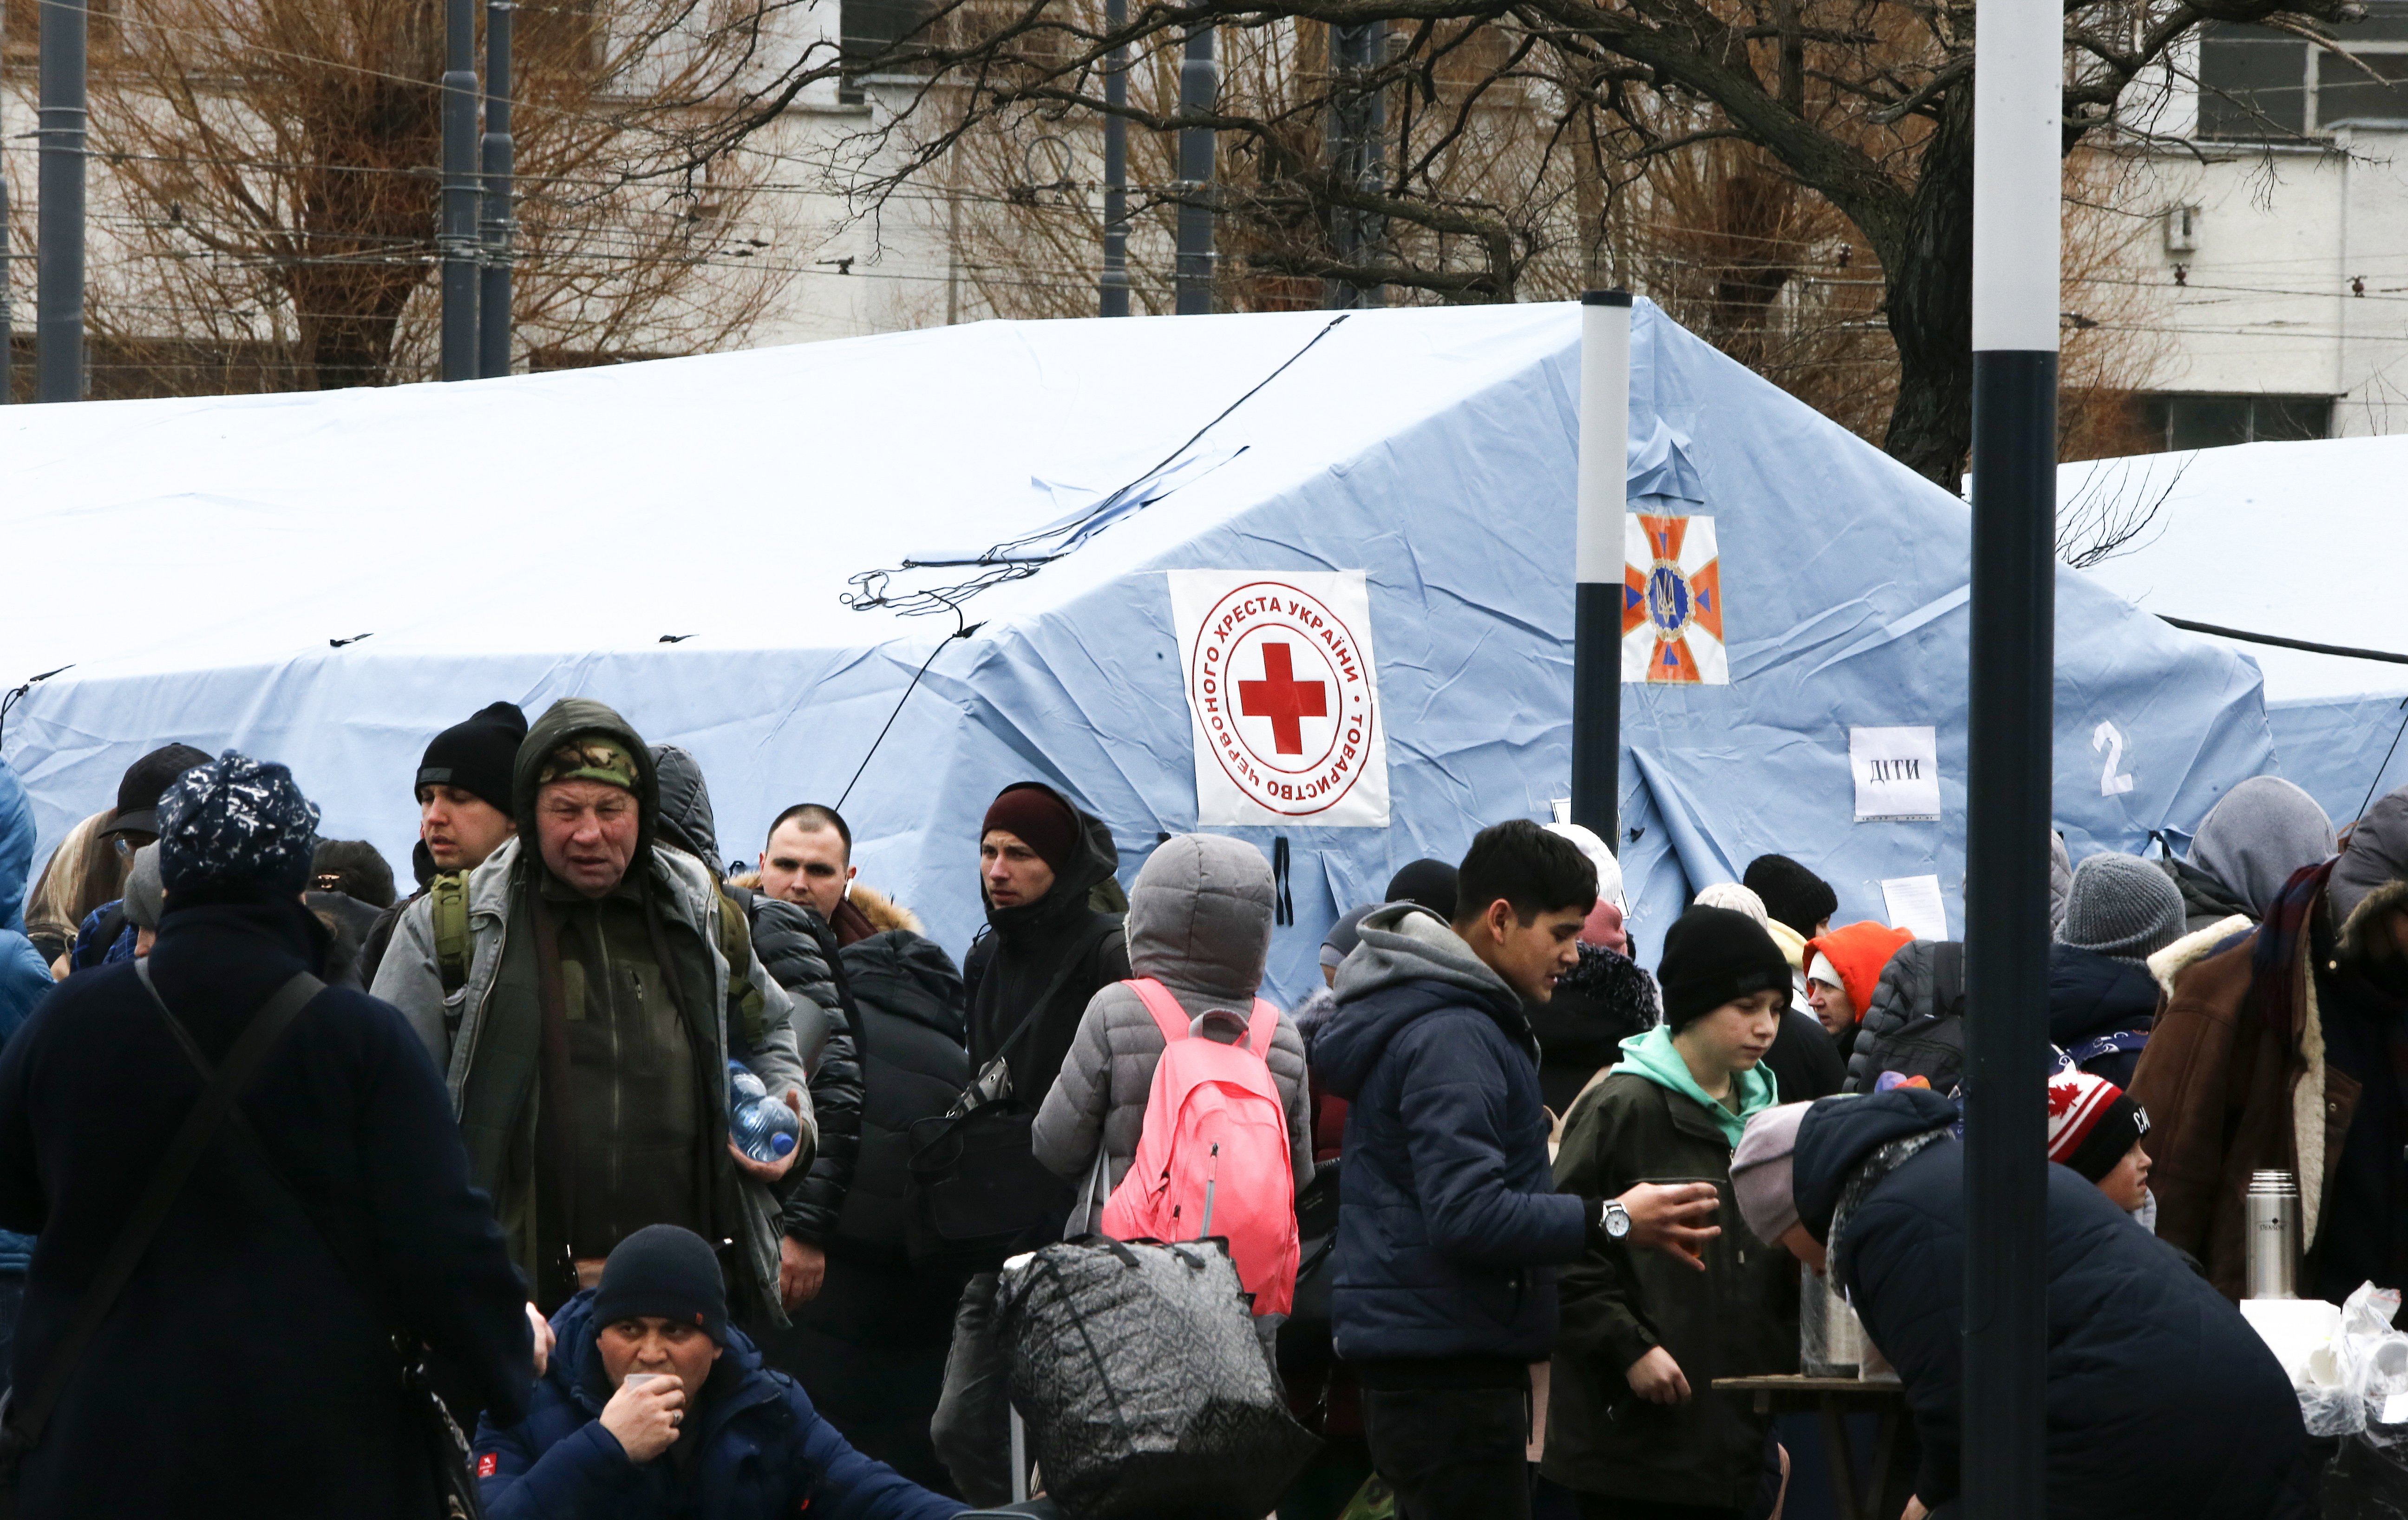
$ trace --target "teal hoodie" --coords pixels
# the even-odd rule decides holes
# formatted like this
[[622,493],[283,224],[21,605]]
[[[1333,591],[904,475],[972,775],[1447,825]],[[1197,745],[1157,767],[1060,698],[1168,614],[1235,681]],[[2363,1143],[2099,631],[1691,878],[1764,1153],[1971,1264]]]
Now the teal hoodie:
[[1697,1102],[1711,1113],[1735,1148],[1750,1117],[1777,1104],[1777,1082],[1772,1072],[1760,1064],[1754,1069],[1734,1074],[1734,1087],[1742,1105],[1737,1112],[1707,1094],[1696,1082],[1666,1026],[1661,1025],[1620,1041],[1623,1057],[1614,1069],[1627,1070]]

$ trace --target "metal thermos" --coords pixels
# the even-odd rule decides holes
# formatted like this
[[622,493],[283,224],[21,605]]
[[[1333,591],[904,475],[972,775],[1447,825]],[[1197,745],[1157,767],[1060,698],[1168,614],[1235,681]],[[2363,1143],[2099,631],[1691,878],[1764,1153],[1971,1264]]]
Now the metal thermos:
[[2245,1296],[2249,1298],[2295,1299],[2300,1237],[2300,1192],[2295,1175],[2286,1169],[2254,1170],[2245,1198],[2246,1255],[2245,1260]]
[[1800,1362],[1803,1374],[1812,1377],[1856,1378],[1865,1353],[1865,1340],[1861,1323],[1853,1308],[1827,1278],[1801,1265]]

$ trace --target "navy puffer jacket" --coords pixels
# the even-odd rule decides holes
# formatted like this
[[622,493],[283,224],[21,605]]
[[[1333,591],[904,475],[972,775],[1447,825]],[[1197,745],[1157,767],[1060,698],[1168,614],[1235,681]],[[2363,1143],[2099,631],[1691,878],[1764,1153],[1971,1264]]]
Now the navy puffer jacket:
[[612,1391],[602,1363],[587,1289],[564,1305],[552,1320],[558,1345],[545,1378],[536,1384],[527,1419],[508,1428],[480,1425],[473,1455],[487,1520],[642,1520],[694,1515],[718,1520],[785,1520],[798,1513],[832,1520],[948,1520],[967,1508],[919,1486],[851,1447],[789,1376],[765,1369],[751,1341],[731,1326],[728,1344],[706,1384],[695,1431],[682,1439],[703,1443],[690,1460],[672,1452],[645,1464],[635,1464],[598,1419]]
[[1362,921],[1362,944],[1340,970],[1337,1011],[1316,1036],[1312,1066],[1331,1095],[1349,1100],[1331,1310],[1338,1354],[1348,1361],[1481,1357],[1540,1361],[1549,1356],[1558,1323],[1555,1269],[1579,1259],[1585,1244],[1582,1201],[1554,1192],[1536,1048],[1519,997],[1434,914],[1408,903],[1380,909]]
[[2090,1042],[2128,1032],[2144,1034],[2153,1025],[2161,997],[2159,985],[2144,965],[2060,942],[2050,946],[2049,1025],[2051,1042],[2071,1054],[2083,1069],[2128,1088],[2139,1059],[2139,1049],[2100,1051]]
[[[2287,1378],[2261,1340],[2206,1281],[2073,1171],[2051,1165],[2047,1188],[2046,1506],[2051,1520],[2263,1520],[2306,1514],[2310,1469],[2301,1418]],[[1838,1221],[1839,1269],[1871,1340],[1898,1368],[1924,1450],[1915,1493],[1944,1520],[1957,1497],[1961,1392],[1965,1217],[1960,1144],[1943,1136],[1892,1169]],[[1800,1127],[1794,1168],[1799,1215],[1811,1232],[1828,1235],[1849,1183],[1888,1143],[1954,1124],[1956,1104],[1930,1092],[1904,1089],[1872,1097],[1828,1097],[1813,1107]]]

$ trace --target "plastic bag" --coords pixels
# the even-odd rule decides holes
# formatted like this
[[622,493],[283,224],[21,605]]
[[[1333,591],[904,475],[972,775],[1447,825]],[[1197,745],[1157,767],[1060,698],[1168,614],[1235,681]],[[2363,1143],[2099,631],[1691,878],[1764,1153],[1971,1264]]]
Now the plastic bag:
[[1217,1240],[1166,1245],[1090,1239],[1054,1245],[1007,1265],[998,1284],[997,1313],[1010,1357],[1010,1387],[1050,1494],[1073,1520],[1261,1520],[1320,1443],[1292,1418],[1268,1360],[1232,1260]]
[[2342,1341],[2348,1369],[2348,1381],[2360,1398],[2362,1416],[2357,1428],[2376,1447],[2392,1447],[2408,1441],[2408,1335],[2392,1328],[2401,1298],[2397,1290],[2378,1289],[2370,1281],[2353,1293],[2344,1307]]

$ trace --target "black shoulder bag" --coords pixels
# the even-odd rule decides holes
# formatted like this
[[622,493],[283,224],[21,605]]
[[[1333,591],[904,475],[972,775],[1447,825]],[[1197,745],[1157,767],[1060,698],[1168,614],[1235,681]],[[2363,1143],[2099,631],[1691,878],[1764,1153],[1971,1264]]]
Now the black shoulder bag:
[[[121,1226],[39,1383],[21,1400],[16,1388],[0,1397],[0,1488],[7,1513],[14,1513],[17,1471],[24,1454],[37,1445],[73,1372],[113,1308],[204,1151],[294,1017],[324,985],[305,970],[286,982],[254,1012],[222,1066],[208,1075],[206,1087],[165,1148],[158,1169]],[[137,972],[149,988],[148,963],[136,960]]]
[[[437,1394],[421,1355],[413,1355],[394,1334],[390,1344],[411,1430],[434,1480],[436,1520],[476,1520],[482,1513],[480,1491],[470,1472],[470,1444]],[[365,1298],[367,1280],[273,1164],[255,1132],[237,1109],[227,1117],[230,1127],[247,1145],[259,1171],[269,1179],[279,1196],[317,1234],[339,1269]],[[192,1066],[206,1083],[215,1083],[243,1057],[239,1041],[223,1067],[213,1068],[188,1029],[167,1006],[152,982],[146,960],[136,960],[136,970],[156,1008]],[[276,997],[280,999],[306,982],[293,1011],[307,1003],[325,984],[305,971],[296,975]]]
[[1090,964],[1097,939],[1072,954],[993,1058],[944,1114],[920,1119],[909,1127],[911,1186],[916,1201],[908,1246],[914,1262],[993,1269],[1028,1230],[1047,1218],[1064,1216],[1072,1203],[1072,1184],[1036,1161],[1032,1149],[1033,1120],[1045,1094],[1023,1097],[1010,1074],[1010,1061],[1031,1034],[1040,1013],[1076,973]]

